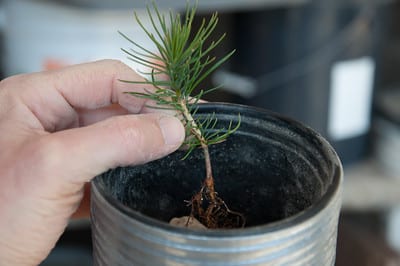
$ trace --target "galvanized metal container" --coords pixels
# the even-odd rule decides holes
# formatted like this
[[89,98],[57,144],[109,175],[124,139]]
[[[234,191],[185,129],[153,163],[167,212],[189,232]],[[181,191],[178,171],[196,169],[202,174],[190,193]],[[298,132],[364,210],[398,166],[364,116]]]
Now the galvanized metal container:
[[171,226],[166,222],[173,217],[187,214],[191,211],[183,203],[199,188],[204,169],[201,164],[201,153],[195,153],[189,160],[181,161],[182,153],[178,152],[158,161],[141,166],[114,169],[96,178],[92,184],[92,229],[94,253],[94,265],[226,265],[234,266],[245,265],[334,265],[335,258],[338,219],[341,202],[342,166],[334,150],[319,134],[297,122],[267,111],[243,106],[227,104],[207,104],[199,109],[198,116],[216,113],[221,127],[238,118],[236,114],[241,113],[242,124],[239,130],[227,141],[214,147],[211,151],[216,179],[217,190],[231,208],[243,212],[248,221],[248,226],[242,229],[202,231]]

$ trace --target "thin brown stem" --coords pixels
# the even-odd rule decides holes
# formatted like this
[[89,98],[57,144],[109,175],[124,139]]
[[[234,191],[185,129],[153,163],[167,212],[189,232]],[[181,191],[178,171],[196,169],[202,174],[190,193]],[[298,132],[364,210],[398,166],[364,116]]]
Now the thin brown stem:
[[203,150],[205,162],[206,172],[206,178],[209,179],[213,179],[212,168],[210,156],[209,151],[208,145],[204,145],[202,144],[201,146]]
[[204,155],[206,171],[206,177],[204,181],[205,184],[204,184],[208,190],[211,202],[214,203],[216,202],[216,194],[214,184],[214,180],[212,172],[212,168],[210,156],[209,152],[208,145],[202,145],[202,147]]
[[[232,228],[243,227],[245,223],[245,217],[241,214],[237,212],[231,211],[223,200],[219,198],[215,190],[213,173],[212,172],[212,167],[208,144],[197,124],[188,109],[185,101],[181,99],[180,104],[183,116],[185,121],[189,126],[191,130],[191,134],[199,141],[204,155],[206,174],[203,184],[199,192],[195,194],[190,202],[192,207],[191,215],[188,218],[186,225],[189,225],[190,219],[196,216],[202,224],[203,223],[207,228]],[[203,199],[208,202],[205,205]]]
[[210,156],[208,147],[207,142],[199,128],[196,122],[188,109],[185,101],[181,99],[180,104],[183,111],[182,113],[185,119],[186,123],[190,124],[191,131],[194,136],[200,141],[204,156],[206,173],[206,177],[204,181],[204,185],[207,189],[210,197],[210,201],[215,204],[216,200],[214,184],[214,181]]

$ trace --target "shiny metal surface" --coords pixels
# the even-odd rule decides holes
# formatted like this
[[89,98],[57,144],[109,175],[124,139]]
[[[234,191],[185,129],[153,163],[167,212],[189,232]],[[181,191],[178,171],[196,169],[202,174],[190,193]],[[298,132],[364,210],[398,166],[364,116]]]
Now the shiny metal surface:
[[[97,179],[92,184],[92,216],[91,220],[94,254],[94,265],[149,265],[153,266],[162,265],[174,266],[205,265],[253,266],[260,265],[314,265],[319,266],[334,265],[335,259],[338,220],[341,204],[341,188],[343,176],[343,172],[339,159],[328,143],[319,136],[308,129],[294,123],[285,134],[292,137],[291,143],[298,143],[302,148],[297,148],[296,152],[305,160],[307,154],[311,156],[307,161],[315,170],[319,165],[323,165],[324,178],[317,176],[312,178],[321,178],[318,184],[326,188],[321,197],[304,210],[288,217],[268,224],[241,229],[198,231],[175,227],[144,215],[122,204],[109,194],[105,193],[106,185]],[[259,114],[259,110],[253,109],[246,113],[247,108],[240,110],[245,128],[245,117],[252,117]],[[271,123],[282,124],[283,119],[276,115],[263,112],[263,115],[274,117]],[[305,141],[293,132],[312,132],[304,135]],[[239,106],[225,105],[225,109],[238,108],[245,108]],[[213,112],[213,104],[208,104],[208,111]]]
[[[307,219],[302,219],[302,215],[308,216],[305,212],[282,226],[278,224],[240,230],[210,232],[203,234],[186,230],[178,230],[169,225],[157,226],[156,222],[147,224],[142,221],[133,219],[126,214],[115,208],[102,196],[94,184],[92,192],[92,222],[94,253],[94,265],[180,265],[229,265],[233,266],[250,265],[334,265],[335,257],[338,216],[340,205],[340,190],[336,191],[326,208],[316,213]],[[298,224],[296,220],[300,220]]]

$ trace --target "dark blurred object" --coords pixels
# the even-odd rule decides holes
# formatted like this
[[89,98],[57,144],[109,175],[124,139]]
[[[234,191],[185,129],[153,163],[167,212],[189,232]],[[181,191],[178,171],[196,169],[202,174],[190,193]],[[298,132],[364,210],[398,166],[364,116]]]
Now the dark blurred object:
[[381,116],[388,120],[397,125],[400,125],[400,86],[389,89],[382,90],[377,94],[376,98],[375,105],[376,112]]
[[[4,35],[5,17],[5,13],[3,0],[0,0],[0,58],[3,58],[4,56],[5,51],[4,50]],[[4,78],[4,72],[1,59],[0,60],[0,80]]]
[[342,215],[339,226],[337,249],[336,266],[400,266],[400,254],[389,247],[383,236],[383,222],[379,213],[372,213],[370,214],[362,214]]
[[[198,10],[207,12],[216,10],[220,11],[233,10],[252,10],[261,8],[282,6],[297,5],[311,1],[309,0],[255,0],[251,1],[235,0],[203,0],[198,2]],[[61,2],[80,6],[102,8],[144,8],[146,4],[151,3],[151,1],[114,0],[112,1],[107,0],[58,0]],[[159,8],[184,9],[186,4],[186,0],[155,0]]]
[[40,264],[40,266],[69,266],[73,265],[78,266],[89,266],[93,265],[91,253],[84,249],[77,248],[73,246],[61,246],[63,247],[58,247],[54,249],[45,261]]
[[382,61],[379,81],[377,85],[379,90],[394,89],[400,88],[399,70],[400,66],[400,16],[397,15],[400,14],[400,1],[393,1],[390,7],[390,11],[391,15],[386,27],[388,33],[385,38],[382,42],[381,49],[381,55]]
[[399,166],[400,158],[400,87],[392,89],[381,90],[377,95],[375,103],[374,129],[375,137],[374,142],[375,154],[383,170],[390,176],[400,178],[400,164]]
[[93,265],[92,260],[92,252],[91,233],[90,226],[87,220],[74,220],[69,226],[57,243],[55,247],[51,252],[47,258],[40,266],[68,266],[72,265],[81,266],[88,266]]
[[[370,114],[375,77],[379,68],[377,52],[384,35],[388,6],[380,1],[314,1],[302,6],[261,10],[254,12],[242,12],[233,14],[233,46],[238,50],[231,60],[230,73],[218,72],[214,77],[217,82],[225,83],[228,90],[239,95],[233,101],[263,107],[289,116],[308,124],[328,138],[338,152],[343,162],[347,164],[360,160],[367,153],[370,124]],[[348,83],[348,88],[343,85],[343,81]]]

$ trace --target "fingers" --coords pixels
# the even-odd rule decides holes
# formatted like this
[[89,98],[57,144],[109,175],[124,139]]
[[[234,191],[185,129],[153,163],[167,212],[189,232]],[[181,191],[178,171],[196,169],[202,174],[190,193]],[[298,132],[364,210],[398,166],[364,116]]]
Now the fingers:
[[65,228],[68,219],[77,208],[82,197],[84,184],[102,172],[118,166],[141,164],[164,156],[176,150],[184,140],[185,130],[178,118],[157,112],[153,113],[145,107],[147,101],[124,94],[125,91],[143,91],[145,86],[122,83],[117,80],[139,80],[139,76],[126,66],[116,61],[107,60],[98,62],[69,67],[63,70],[16,76],[0,83],[0,116],[2,137],[1,141],[1,189],[0,197],[4,204],[0,204],[4,227],[0,226],[0,245],[7,247],[0,250],[0,257],[12,260],[6,265],[17,265],[16,260],[36,264],[48,254]]
[[[79,126],[86,126],[100,121],[111,117],[121,115],[125,115],[129,112],[124,108],[117,104],[112,105],[97,109],[78,109],[79,121]],[[176,111],[168,109],[160,109],[148,107],[143,107],[141,113],[161,113],[172,116],[177,116]],[[133,97],[135,96],[130,96]]]
[[79,115],[79,126],[86,126],[106,119],[115,116],[128,114],[128,111],[117,104],[112,105],[97,109],[79,109],[77,110]]
[[54,88],[62,95],[69,104],[75,108],[83,108],[94,109],[112,104],[117,103],[133,113],[139,113],[144,106],[145,100],[125,94],[128,91],[144,91],[144,87],[150,90],[153,89],[149,86],[138,84],[128,84],[119,80],[127,80],[140,81],[144,79],[130,68],[119,61],[113,60],[102,60],[100,61],[71,66],[64,69],[52,72],[47,72],[48,78],[48,83]]
[[[182,124],[177,118],[161,114],[144,114],[142,115],[130,115],[114,117],[86,127],[62,131],[45,136],[43,141],[46,141],[46,145],[42,145],[43,152],[48,160],[40,163],[48,169],[43,172],[53,173],[63,169],[69,169],[68,174],[65,179],[74,183],[86,182],[95,176],[111,168],[123,165],[142,164],[152,160],[160,158],[174,151],[180,146],[184,139],[184,129]],[[58,174],[63,177],[63,172]],[[70,156],[65,156],[66,152]]]
[[[39,128],[47,131],[52,132],[72,127],[79,125],[79,114],[75,111],[78,109],[94,110],[114,104],[118,104],[131,113],[136,113],[149,112],[146,107],[146,100],[124,93],[130,91],[142,92],[145,90],[152,90],[152,86],[146,85],[130,84],[120,81],[120,79],[138,81],[144,79],[121,62],[113,60],[103,60],[100,61],[72,66],[59,70],[30,74],[25,74],[12,77],[2,81],[0,88],[5,88],[8,94],[7,98],[12,100],[1,104],[5,110],[12,110],[13,113],[7,117],[26,117],[31,128]],[[16,109],[15,106],[21,106]]]

